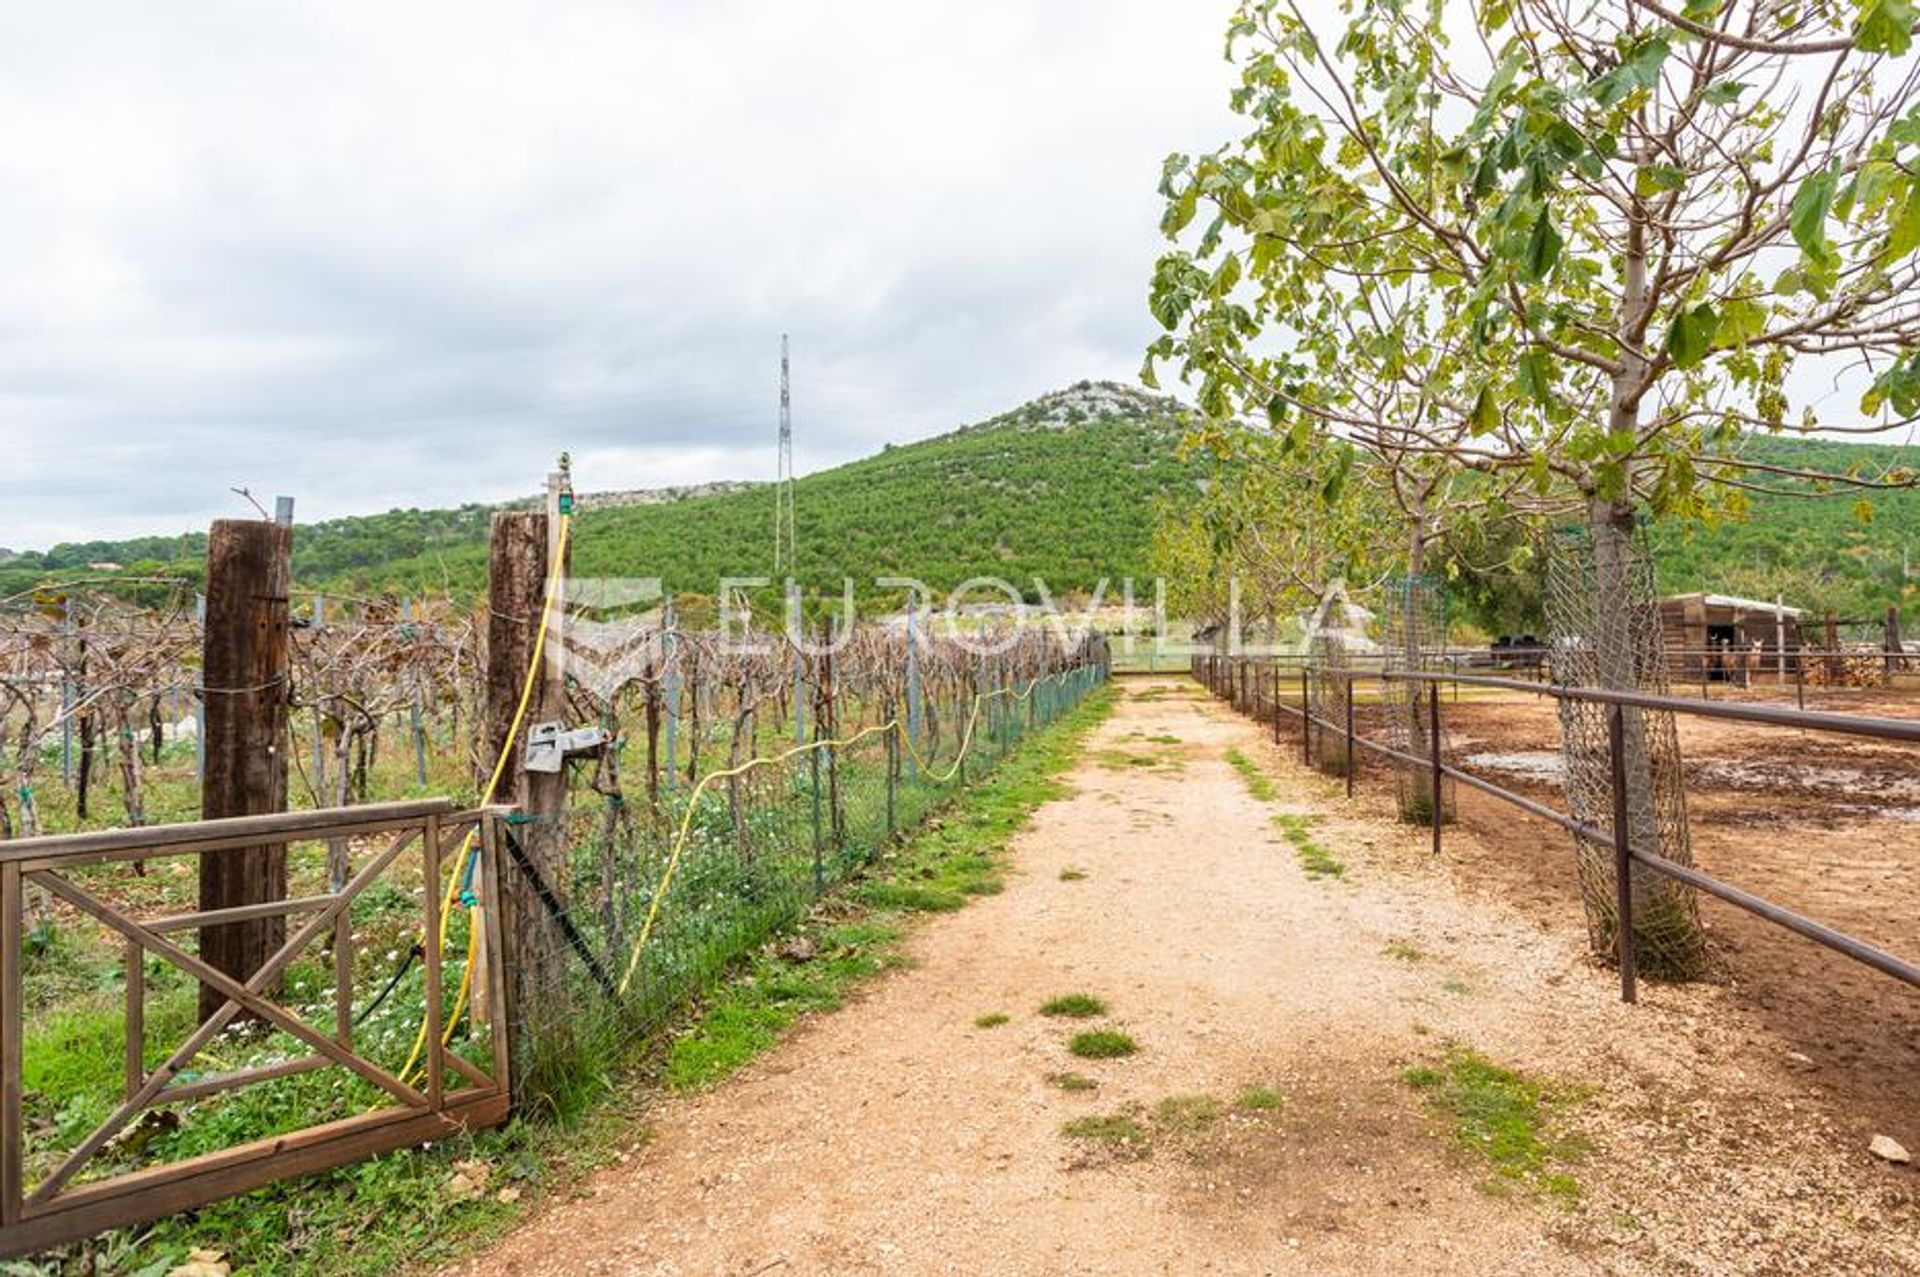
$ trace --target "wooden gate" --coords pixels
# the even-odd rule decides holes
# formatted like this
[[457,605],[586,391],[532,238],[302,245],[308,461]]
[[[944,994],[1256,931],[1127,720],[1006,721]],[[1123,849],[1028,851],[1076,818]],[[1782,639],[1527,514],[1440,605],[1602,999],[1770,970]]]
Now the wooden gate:
[[[24,1254],[297,1176],[503,1121],[509,1109],[508,1032],[485,1017],[505,1004],[498,892],[497,823],[504,809],[459,810],[443,799],[220,820],[0,843],[0,1196],[0,1257]],[[29,907],[73,925],[94,926],[125,948],[124,1084],[110,1112],[70,1148],[30,1148],[22,1068],[29,1027],[24,1017],[22,971]],[[279,1133],[160,1164],[127,1166],[127,1135],[141,1129],[174,1131],[195,1118],[197,1108],[247,1090],[270,1111],[279,1093],[259,1089],[320,1070],[340,1070],[342,1104],[368,1097],[361,1110],[310,1126],[311,1113],[278,1114]],[[127,902],[189,860],[262,845],[289,848],[289,898],[210,911],[148,914]],[[180,942],[202,928],[270,919],[285,938],[262,967],[242,981],[213,969]],[[226,1000],[154,1065],[148,1043],[149,964],[158,960],[175,996],[208,985]],[[451,1010],[443,957],[442,899],[459,899],[478,960],[471,971],[472,1031],[455,1049],[444,1020]],[[414,1057],[402,1064],[355,1045],[356,1020],[401,988],[416,962],[422,973],[407,989],[419,1008]],[[421,941],[401,967],[386,952],[362,954],[363,989],[356,990],[355,902],[364,914]],[[281,989],[290,967],[323,940],[332,1003],[301,1006]],[[280,1055],[205,1074],[190,1068],[212,1043]],[[391,888],[375,900],[366,893],[379,882]]]

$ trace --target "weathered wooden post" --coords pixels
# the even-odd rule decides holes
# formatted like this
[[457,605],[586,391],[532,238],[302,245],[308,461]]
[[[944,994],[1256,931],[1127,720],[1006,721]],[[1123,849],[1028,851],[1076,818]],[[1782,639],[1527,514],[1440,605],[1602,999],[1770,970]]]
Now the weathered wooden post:
[[[486,675],[486,743],[481,766],[490,770],[497,758],[506,757],[493,799],[520,807],[520,819],[506,830],[524,853],[526,867],[510,863],[500,871],[508,889],[503,893],[501,927],[508,967],[506,1024],[536,1027],[563,1021],[566,1015],[565,952],[555,919],[549,917],[529,872],[539,875],[556,899],[564,900],[565,771],[528,773],[524,765],[526,727],[532,723],[562,719],[566,711],[558,637],[564,606],[565,555],[559,553],[560,516],[552,499],[547,512],[506,511],[493,515],[489,559],[489,612]],[[515,717],[537,644],[543,649],[525,714],[515,731]],[[544,613],[550,620],[545,641],[539,638]],[[558,485],[550,480],[550,497],[558,497]]]
[[[263,520],[218,520],[211,527],[208,544],[202,680],[204,773],[201,816],[210,819],[285,812],[288,792],[289,599],[292,528]],[[287,888],[286,846],[282,843],[203,853],[199,870],[199,908],[208,911],[285,899]],[[285,917],[275,916],[201,928],[199,956],[215,969],[245,983],[285,941]],[[229,998],[209,985],[201,985],[198,1002],[201,1020],[216,1014]]]

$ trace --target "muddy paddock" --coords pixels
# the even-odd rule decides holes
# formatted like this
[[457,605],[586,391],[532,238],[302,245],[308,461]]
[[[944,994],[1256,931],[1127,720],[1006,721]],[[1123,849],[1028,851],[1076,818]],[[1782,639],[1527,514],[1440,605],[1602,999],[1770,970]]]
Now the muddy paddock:
[[[1678,723],[1695,862],[1707,873],[1913,961],[1920,960],[1920,746],[1681,715]],[[1713,948],[1715,975],[1832,1081],[1833,1098],[1865,1126],[1911,1116],[1911,1087],[1920,1073],[1920,992],[1730,905],[1703,897],[1702,910]],[[1460,785],[1457,816],[1475,836],[1449,849],[1476,883],[1526,907],[1547,927],[1579,926],[1581,917],[1570,835],[1497,799]],[[1505,694],[1442,699],[1449,762],[1564,811],[1557,711],[1548,698]],[[1838,713],[1920,719],[1920,694],[1823,690],[1806,708]],[[1361,752],[1361,791],[1384,803],[1393,789],[1389,763]],[[1793,706],[1793,692],[1714,690],[1713,699]],[[1377,737],[1385,728],[1380,705],[1360,705],[1357,730]],[[1297,742],[1298,722],[1287,719],[1282,733]]]

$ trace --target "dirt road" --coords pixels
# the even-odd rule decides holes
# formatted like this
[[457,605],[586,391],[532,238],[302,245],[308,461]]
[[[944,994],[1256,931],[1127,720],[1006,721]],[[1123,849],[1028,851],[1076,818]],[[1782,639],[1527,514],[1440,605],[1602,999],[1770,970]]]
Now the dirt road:
[[[1416,831],[1362,815],[1189,685],[1134,683],[1071,777],[1072,795],[1045,806],[1015,842],[1006,891],[918,931],[911,968],[884,977],[844,1010],[812,1021],[742,1075],[704,1095],[663,1099],[647,1117],[656,1135],[574,1201],[555,1203],[462,1272],[477,1274],[1134,1274],[1920,1271],[1914,1172],[1876,1163],[1824,1106],[1818,1074],[1712,988],[1648,989],[1639,1008],[1618,1005],[1611,974],[1585,961],[1578,917],[1549,928],[1457,879]],[[1560,1168],[1580,1184],[1574,1204],[1500,1181],[1403,1078],[1407,1068],[1443,1060],[1456,1046],[1532,1076],[1582,1088],[1561,1122],[1588,1146]],[[1344,866],[1339,876],[1310,877],[1274,817],[1316,814],[1310,837]],[[1087,1027],[1124,1030],[1140,1048],[1126,1059],[1076,1059],[1066,1042]],[[1136,1122],[1145,1145],[1068,1136],[1064,1125],[1091,1116]],[[1081,1022],[1038,1014],[1043,1001],[1075,992],[1104,1000],[1108,1014]],[[1234,748],[1276,779],[1277,800],[1257,799],[1226,759]],[[1279,1094],[1279,1109],[1235,1104],[1261,1086]],[[1093,1081],[1092,1089],[1063,1089],[1067,1073]],[[1890,1132],[1920,1149],[1920,1129]]]

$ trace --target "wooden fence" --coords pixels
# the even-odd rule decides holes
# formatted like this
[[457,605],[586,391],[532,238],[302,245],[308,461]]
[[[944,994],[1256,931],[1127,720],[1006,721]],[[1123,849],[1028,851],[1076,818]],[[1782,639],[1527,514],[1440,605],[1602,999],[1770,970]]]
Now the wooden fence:
[[[471,835],[480,847],[472,898],[499,901],[499,809],[462,810],[440,799],[248,817],[0,843],[0,1144],[0,1257],[24,1254],[289,1178],[503,1121],[509,1109],[507,1033],[493,1031],[477,1062],[444,1045],[442,944],[427,941],[419,948],[426,982],[419,1073],[377,1062],[355,1046],[353,903],[413,858],[419,867],[419,935],[440,936],[443,874],[462,872],[461,853]],[[118,1106],[30,1184],[24,1151],[22,954],[29,893],[35,889],[106,928],[125,943],[125,1084]],[[146,1115],[176,1106],[314,1071],[343,1068],[388,1101],[382,1107],[164,1164],[105,1173],[95,1160]],[[359,869],[311,894],[213,910],[135,917],[132,909],[102,897],[96,866],[202,858],[245,849],[314,842],[360,849]],[[148,1065],[146,966],[157,958],[219,994],[218,1006],[155,1066]],[[244,982],[221,972],[175,941],[176,934],[267,920],[284,939]],[[238,1020],[298,1043],[306,1053],[204,1076],[191,1076],[188,1066]],[[289,966],[324,938],[335,982],[330,1032],[316,1026],[280,989]],[[500,1008],[506,1000],[498,908],[480,908],[470,915],[483,930],[475,998]]]

